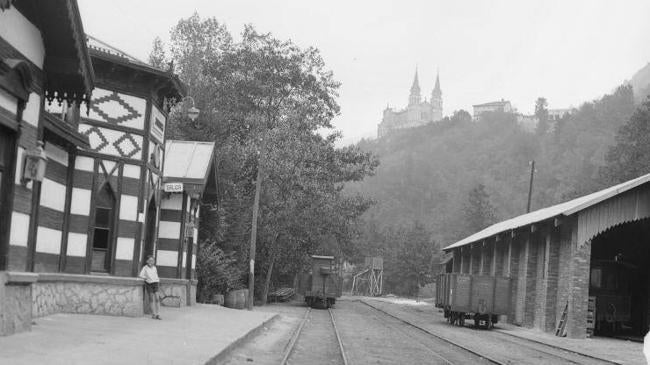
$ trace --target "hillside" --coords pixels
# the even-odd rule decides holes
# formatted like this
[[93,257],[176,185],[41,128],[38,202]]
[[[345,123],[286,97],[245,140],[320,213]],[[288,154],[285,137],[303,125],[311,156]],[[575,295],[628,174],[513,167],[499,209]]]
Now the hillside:
[[374,152],[379,156],[381,163],[375,176],[346,187],[347,191],[365,193],[378,202],[364,217],[367,223],[366,236],[373,234],[368,230],[405,226],[417,221],[423,223],[439,244],[445,245],[474,232],[464,220],[469,191],[483,183],[497,220],[505,219],[525,212],[527,199],[530,168],[529,161],[536,160],[536,171],[532,207],[537,209],[596,190],[609,183],[600,177],[599,169],[619,127],[628,120],[634,109],[633,95],[630,87],[620,87],[614,93],[594,102],[586,103],[555,125],[552,131],[542,135],[527,133],[517,125],[512,115],[493,113],[476,122],[470,120],[469,114],[462,112],[437,123],[399,132],[379,140],[363,140],[358,144],[361,149]]
[[650,95],[650,63],[649,63],[634,74],[628,83],[633,87],[636,102],[639,103],[649,95]]

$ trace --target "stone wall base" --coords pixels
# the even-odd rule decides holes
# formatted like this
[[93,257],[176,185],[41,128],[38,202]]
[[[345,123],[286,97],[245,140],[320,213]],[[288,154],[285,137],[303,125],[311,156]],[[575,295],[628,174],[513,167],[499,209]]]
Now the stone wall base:
[[38,274],[6,272],[0,272],[0,336],[4,336],[31,330],[32,316],[32,289],[31,284],[37,280]]
[[[0,272],[0,336],[31,330],[32,319],[58,313],[91,314],[136,317],[142,316],[148,309],[143,280],[138,278],[91,275],[77,275],[73,274],[9,272]],[[192,305],[196,304],[197,280],[171,279],[160,279],[161,296],[177,296],[174,301],[182,306]]]
[[143,315],[143,283],[142,279],[132,278],[63,274],[39,274],[38,282],[33,284],[32,295],[32,313],[35,318],[57,313],[95,314],[136,317]]

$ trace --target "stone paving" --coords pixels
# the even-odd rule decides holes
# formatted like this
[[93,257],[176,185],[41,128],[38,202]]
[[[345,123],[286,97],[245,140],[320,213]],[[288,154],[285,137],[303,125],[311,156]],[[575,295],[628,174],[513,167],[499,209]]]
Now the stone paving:
[[36,319],[31,331],[0,338],[0,364],[31,364],[203,364],[212,359],[224,350],[228,350],[231,345],[274,318],[276,313],[257,311],[235,310],[213,305],[199,304],[195,306],[178,308],[162,307],[161,311],[162,321],[154,320],[149,317],[141,317],[135,318],[78,314],[57,314]]

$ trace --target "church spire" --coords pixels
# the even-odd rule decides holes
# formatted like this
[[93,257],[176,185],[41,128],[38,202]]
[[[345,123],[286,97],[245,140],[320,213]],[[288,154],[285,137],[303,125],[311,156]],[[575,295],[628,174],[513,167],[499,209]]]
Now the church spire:
[[416,67],[415,74],[412,86],[411,85],[409,100],[409,105],[419,104],[421,102],[421,98],[419,82],[418,77],[418,70],[416,65]]
[[442,106],[443,108],[442,94],[439,77],[439,70],[437,74],[434,88],[431,94],[431,98],[430,102],[432,111],[433,120],[436,121],[442,119]]
[[439,77],[439,70],[437,73],[435,84],[435,86],[432,93],[432,96],[436,96],[440,97],[442,93],[441,91]]

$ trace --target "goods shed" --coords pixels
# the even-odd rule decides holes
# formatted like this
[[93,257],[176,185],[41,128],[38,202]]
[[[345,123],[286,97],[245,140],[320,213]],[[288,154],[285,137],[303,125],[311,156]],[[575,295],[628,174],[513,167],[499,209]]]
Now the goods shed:
[[650,326],[650,219],[650,174],[573,200],[502,221],[444,248],[445,252],[453,254],[452,272],[509,277],[513,281],[508,322],[574,338],[583,338],[589,335],[642,337]]

